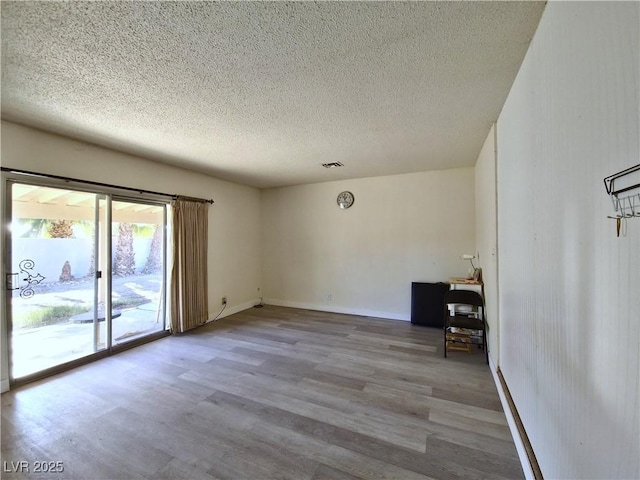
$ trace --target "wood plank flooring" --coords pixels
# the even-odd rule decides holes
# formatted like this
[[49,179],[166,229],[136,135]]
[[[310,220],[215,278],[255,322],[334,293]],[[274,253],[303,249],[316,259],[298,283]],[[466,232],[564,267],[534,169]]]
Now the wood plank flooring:
[[[442,331],[398,321],[267,306],[242,312],[183,335],[165,338],[2,395],[2,456],[3,478],[96,479],[353,479],[357,478],[438,479],[522,478],[523,475],[493,381],[482,352],[452,352],[447,360],[442,357]],[[35,473],[36,462],[63,462],[63,473]],[[30,471],[13,472],[22,460]]]

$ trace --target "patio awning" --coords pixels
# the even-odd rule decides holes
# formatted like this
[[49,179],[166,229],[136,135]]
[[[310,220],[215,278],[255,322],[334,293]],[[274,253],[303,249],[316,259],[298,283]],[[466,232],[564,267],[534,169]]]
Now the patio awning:
[[[13,218],[87,221],[95,221],[95,194],[62,189],[22,184],[13,184],[12,204],[13,210],[12,214]],[[120,201],[112,201],[112,221],[117,222],[163,224],[163,210],[162,206]]]

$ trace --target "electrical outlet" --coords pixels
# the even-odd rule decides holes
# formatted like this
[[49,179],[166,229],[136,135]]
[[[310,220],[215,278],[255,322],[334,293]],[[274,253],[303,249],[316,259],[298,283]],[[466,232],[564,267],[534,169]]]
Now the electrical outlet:
[[221,304],[224,305],[228,304],[227,303],[227,297],[225,296],[223,296],[221,300]]

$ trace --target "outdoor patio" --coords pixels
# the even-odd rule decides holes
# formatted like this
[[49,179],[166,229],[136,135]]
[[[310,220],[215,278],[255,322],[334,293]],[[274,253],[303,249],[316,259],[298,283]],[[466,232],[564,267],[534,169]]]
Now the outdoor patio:
[[[12,359],[14,367],[14,377],[19,377],[62,363],[76,359],[94,352],[94,328],[93,321],[80,323],[78,314],[81,310],[90,316],[93,309],[94,289],[93,279],[86,278],[77,281],[34,286],[34,297],[24,299],[16,291],[12,300],[16,321],[12,336]],[[124,276],[113,278],[113,308],[121,314],[112,320],[113,336],[113,344],[117,345],[164,329],[163,315],[159,308],[161,302],[162,276],[157,274]],[[67,307],[69,314],[50,325],[36,326],[25,324],[39,310],[52,308]],[[99,321],[99,349],[106,347],[106,327],[104,321]]]

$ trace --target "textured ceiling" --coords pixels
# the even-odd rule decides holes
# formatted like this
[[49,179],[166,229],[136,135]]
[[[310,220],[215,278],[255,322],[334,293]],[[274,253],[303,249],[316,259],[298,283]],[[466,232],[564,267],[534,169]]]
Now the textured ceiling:
[[[496,120],[542,13],[544,2],[274,2],[20,2],[2,1],[2,118],[257,187],[267,187],[412,172],[473,165],[492,122]],[[345,167],[324,170],[319,164],[340,161]]]

